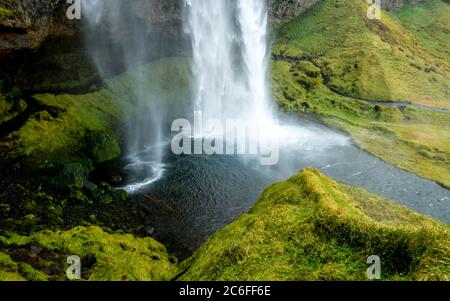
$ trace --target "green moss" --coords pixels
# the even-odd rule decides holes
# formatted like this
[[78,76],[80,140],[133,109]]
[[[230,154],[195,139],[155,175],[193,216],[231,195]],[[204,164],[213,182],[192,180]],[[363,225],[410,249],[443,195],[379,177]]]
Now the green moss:
[[25,278],[30,281],[46,281],[48,280],[48,276],[41,272],[33,268],[34,267],[29,264],[24,262],[22,262],[18,264],[19,270],[21,275],[24,275]]
[[12,260],[7,254],[0,252],[0,281],[20,281],[25,280],[19,273],[17,263]]
[[366,258],[372,255],[379,255],[382,260],[382,276],[384,280],[450,279],[449,261],[447,257],[450,245],[448,228],[432,220],[363,190],[339,184],[314,170],[307,169],[287,181],[273,185],[266,190],[250,213],[243,215],[230,225],[216,233],[189,259],[182,263],[182,268],[186,269],[180,280],[366,280]]
[[27,104],[21,99],[15,102],[5,98],[4,96],[0,94],[0,124],[9,121],[14,118],[18,116],[21,113],[27,108]]
[[121,149],[116,139],[113,138],[103,132],[91,132],[86,135],[86,144],[87,152],[88,156],[94,160],[94,162],[101,163],[109,161],[114,159],[120,157],[121,153]]
[[108,233],[97,227],[79,227],[66,231],[46,231],[37,233],[27,237],[13,235],[9,237],[1,237],[0,242],[4,247],[4,252],[9,252],[13,257],[20,249],[24,255],[30,253],[26,246],[32,245],[43,249],[36,256],[40,259],[31,262],[13,261],[10,256],[0,253],[0,276],[7,280],[12,273],[28,280],[64,280],[67,257],[73,255],[80,256],[82,263],[82,275],[83,279],[95,281],[112,281],[135,280],[147,281],[160,280],[158,281],[169,280],[177,273],[177,266],[171,262],[164,246],[150,238],[137,238],[129,234]]

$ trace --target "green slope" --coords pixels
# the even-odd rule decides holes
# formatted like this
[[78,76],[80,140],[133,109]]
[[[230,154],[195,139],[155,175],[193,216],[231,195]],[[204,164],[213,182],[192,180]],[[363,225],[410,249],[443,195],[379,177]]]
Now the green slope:
[[367,280],[366,271],[368,267],[365,260],[372,255],[378,255],[382,261],[382,280],[450,280],[450,262],[448,256],[450,245],[450,235],[448,227],[439,224],[427,218],[360,189],[339,184],[314,170],[307,169],[287,181],[273,185],[266,190],[250,213],[242,216],[233,223],[215,234],[189,259],[181,264],[185,272],[179,280]]
[[448,16],[450,12],[449,5],[441,1],[430,1],[422,6],[407,7],[396,14],[383,14],[381,20],[370,20],[366,17],[367,5],[362,0],[324,0],[305,15],[291,22],[279,30],[274,53],[284,53],[291,56],[308,55],[316,56],[330,87],[347,96],[364,99],[394,101],[398,100],[411,101],[424,104],[432,104],[438,107],[450,108],[448,85],[450,81],[449,52],[450,41]]

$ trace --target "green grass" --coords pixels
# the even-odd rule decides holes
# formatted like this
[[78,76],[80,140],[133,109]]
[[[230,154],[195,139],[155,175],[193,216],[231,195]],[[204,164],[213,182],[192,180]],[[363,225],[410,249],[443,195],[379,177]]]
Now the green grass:
[[[449,5],[439,0],[420,8],[416,18],[416,10],[409,8],[402,10],[398,15],[383,14],[382,20],[368,20],[366,16],[367,6],[363,0],[324,0],[304,15],[281,27],[276,34],[274,49],[275,54],[284,53],[290,56],[311,55],[317,57],[317,64],[321,67],[329,82],[330,87],[347,96],[365,99],[390,101],[399,100],[409,101],[446,108],[450,108],[448,89],[449,76],[448,53],[448,46],[450,42],[448,22],[445,18],[450,12]],[[421,36],[405,22],[397,19],[414,20],[416,26],[425,27],[430,34],[425,37]],[[435,24],[427,26],[428,18],[434,19],[433,15],[437,15]],[[430,47],[431,41],[435,41],[438,46]]]
[[[274,53],[280,57],[272,63],[273,94],[281,106],[289,111],[316,113],[326,123],[350,133],[359,146],[384,160],[401,168],[450,187],[450,115],[413,108],[402,109],[372,105],[362,100],[405,100],[429,106],[447,108],[450,103],[446,90],[449,82],[448,51],[443,51],[450,38],[443,16],[449,12],[449,5],[441,1],[433,1],[423,5],[409,6],[395,14],[384,14],[382,21],[370,21],[365,19],[365,3],[357,0],[333,1],[324,0],[306,14],[281,27],[275,41]],[[420,35],[411,23],[429,33]],[[434,13],[438,14],[435,20],[426,22]],[[321,69],[320,75],[307,69]],[[429,40],[436,40],[436,44],[431,47]],[[309,56],[308,62],[301,56]]]
[[274,184],[266,190],[250,213],[243,215],[230,225],[214,234],[192,257],[181,264],[181,268],[186,270],[179,280],[366,280],[367,258],[372,255],[379,255],[382,261],[382,280],[448,280],[450,276],[450,263],[448,257],[450,242],[450,236],[448,227],[361,189],[339,184],[312,169],[307,169],[285,182]]
[[[45,231],[33,234],[27,237],[9,234],[0,237],[0,244],[2,248],[0,255],[0,281],[23,280],[66,280],[67,256],[76,255],[81,258],[83,279],[93,281],[166,281],[171,279],[178,271],[173,259],[167,253],[165,247],[151,238],[137,238],[129,234],[109,233],[97,227],[79,227],[66,231]],[[31,251],[31,246],[42,249],[40,253],[34,255]]]

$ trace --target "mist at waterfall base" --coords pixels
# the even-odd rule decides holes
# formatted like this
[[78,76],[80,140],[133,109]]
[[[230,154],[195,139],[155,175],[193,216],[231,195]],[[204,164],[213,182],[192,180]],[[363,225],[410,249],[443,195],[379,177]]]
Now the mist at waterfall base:
[[[305,167],[313,167],[340,181],[364,188],[448,223],[450,219],[449,205],[450,192],[435,183],[398,169],[362,151],[353,145],[348,137],[315,121],[286,114],[276,114],[271,106],[268,77],[267,9],[263,0],[185,0],[185,31],[192,39],[192,107],[177,117],[161,103],[136,108],[140,115],[130,124],[127,154],[117,168],[122,171],[126,182],[125,187],[141,208],[143,224],[156,230],[154,235],[181,258],[188,256],[213,233],[231,222],[242,213],[248,212],[264,189],[272,183],[286,179]],[[170,131],[172,118],[164,120],[164,116],[193,120],[193,110],[202,111],[204,119],[244,119],[258,125],[262,132],[276,137],[280,143],[280,160],[275,166],[261,166],[258,156],[246,155],[173,155],[170,144],[173,135]],[[122,59],[131,67],[145,50],[138,40],[130,40],[123,47]],[[122,8],[118,13],[108,13],[96,18],[91,18],[98,27],[105,22],[126,22],[126,9]],[[196,139],[203,139],[214,133],[204,133],[199,137],[192,136],[192,145]],[[280,119],[280,127],[275,127],[269,120]],[[145,86],[145,78],[134,79]],[[144,29],[136,28],[138,34]]]
[[[118,0],[90,0],[83,2],[82,8],[89,34],[86,38],[91,58],[102,78],[108,78],[115,74],[134,69],[156,57],[164,54],[164,42],[160,39],[154,37],[148,38],[153,34],[151,26],[144,18],[137,18],[136,13],[126,1]],[[162,126],[167,110],[167,105],[158,98],[147,93],[148,80],[142,72],[131,72],[134,89],[129,91],[130,95],[134,102],[135,112],[127,126],[124,152],[129,163],[124,168],[129,174],[139,178],[139,183],[131,183],[124,188],[130,191],[135,191],[152,183],[162,176],[164,169],[162,159],[163,153]],[[157,41],[149,44],[148,40]],[[152,9],[149,5],[146,9]]]

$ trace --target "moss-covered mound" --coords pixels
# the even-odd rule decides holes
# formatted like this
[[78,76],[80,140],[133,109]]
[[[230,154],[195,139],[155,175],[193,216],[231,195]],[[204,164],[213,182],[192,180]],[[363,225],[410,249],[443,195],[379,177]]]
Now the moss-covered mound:
[[[324,122],[349,132],[361,147],[388,162],[450,188],[450,114],[432,109],[449,109],[450,55],[450,35],[448,19],[450,5],[440,0],[405,7],[396,13],[383,12],[381,20],[368,20],[367,15],[367,3],[361,0],[324,0],[308,12],[280,28],[276,35],[274,46],[274,59],[272,67],[274,94],[280,104],[288,110],[311,113],[321,116]],[[401,101],[427,106],[429,110],[405,105],[389,106],[383,104],[392,101]]]
[[164,281],[169,280],[177,273],[176,260],[168,255],[164,246],[150,238],[136,238],[129,234],[107,233],[99,227],[80,227],[67,231],[43,231],[27,237],[13,234],[4,234],[0,236],[0,281],[27,280],[67,280],[66,271],[68,267],[67,258],[73,255],[79,256],[81,260],[82,278],[86,280],[99,281],[121,281],[126,280],[155,281]]
[[186,271],[181,275],[180,280],[367,280],[367,258],[372,255],[380,256],[382,263],[382,279],[387,280],[450,280],[450,261],[448,256],[450,249],[450,235],[448,227],[437,223],[430,219],[362,190],[337,183],[314,170],[307,169],[285,182],[275,184],[266,190],[251,212],[242,216],[229,226],[218,232],[189,259],[182,263],[182,268]]

